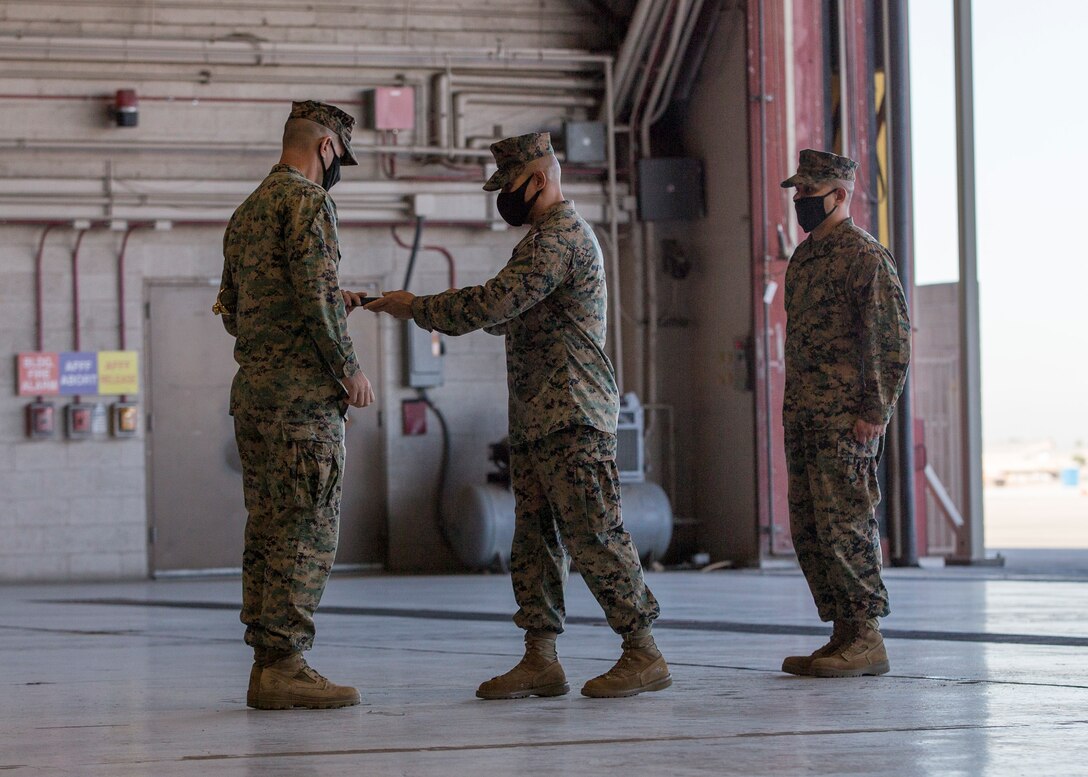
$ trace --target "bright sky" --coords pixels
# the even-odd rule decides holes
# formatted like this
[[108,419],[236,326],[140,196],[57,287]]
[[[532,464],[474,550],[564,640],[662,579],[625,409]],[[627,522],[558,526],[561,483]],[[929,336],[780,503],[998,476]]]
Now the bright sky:
[[[1088,3],[1083,0],[976,0],[973,4],[978,247],[981,316],[984,442],[1050,438],[1063,447],[1088,439],[1088,259],[1077,225],[1088,225],[1088,198],[1078,180],[1088,171],[1088,110],[1082,78]],[[952,0],[910,0],[910,14],[916,282],[920,284],[956,281],[958,270]]]

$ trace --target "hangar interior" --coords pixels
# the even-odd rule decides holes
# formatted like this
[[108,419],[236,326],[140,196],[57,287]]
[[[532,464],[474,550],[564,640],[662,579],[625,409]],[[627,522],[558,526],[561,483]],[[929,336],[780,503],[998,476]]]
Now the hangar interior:
[[[0,340],[8,350],[0,454],[0,643],[11,658],[0,767],[21,774],[339,773],[349,767],[375,774],[583,773],[708,774],[1014,774],[1043,750],[1064,753],[1049,772],[1076,774],[1086,679],[1076,654],[1086,643],[1080,587],[1037,568],[1020,574],[977,568],[918,570],[920,555],[979,562],[984,542],[973,494],[971,392],[978,387],[918,369],[892,428],[881,517],[890,587],[903,615],[886,632],[897,656],[892,675],[834,687],[776,675],[779,658],[823,634],[792,560],[781,427],[784,267],[802,235],[781,180],[793,172],[800,148],[829,148],[862,161],[854,220],[892,247],[910,289],[910,150],[904,0],[363,0],[107,0],[6,0],[0,8]],[[228,407],[232,341],[213,314],[226,220],[275,162],[290,100],[336,103],[357,118],[353,144],[361,162],[337,184],[342,286],[371,293],[405,287],[422,294],[484,282],[504,264],[521,233],[504,225],[481,184],[494,168],[488,146],[501,137],[547,129],[564,164],[564,190],[593,225],[604,250],[609,286],[609,349],[624,398],[620,436],[625,515],[666,613],[660,625],[678,688],[623,708],[554,699],[514,710],[472,704],[470,688],[520,650],[506,572],[512,510],[495,446],[506,434],[506,369],[500,337],[433,337],[358,310],[349,319],[353,341],[378,403],[349,412],[345,488],[337,568],[319,617],[318,660],[362,686],[365,705],[344,716],[247,718],[241,692],[248,665],[235,613],[245,511]],[[570,657],[581,674],[610,659],[616,645],[580,581],[571,578]],[[914,299],[916,342],[972,358],[941,338],[949,321],[927,317],[924,294]],[[925,430],[930,469],[917,460],[915,408],[942,422]]]

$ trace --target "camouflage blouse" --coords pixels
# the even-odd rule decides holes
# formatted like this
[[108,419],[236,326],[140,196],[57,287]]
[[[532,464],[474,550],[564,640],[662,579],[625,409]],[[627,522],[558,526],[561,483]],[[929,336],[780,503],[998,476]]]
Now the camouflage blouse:
[[904,385],[911,351],[911,330],[908,311],[892,255],[874,238],[847,219],[820,241],[810,237],[799,245],[788,266],[785,281],[785,305],[788,318],[785,348],[786,383],[782,417],[786,426],[804,428],[851,428],[858,418],[874,424],[887,424]]
[[231,412],[240,406],[271,411],[284,423],[304,425],[345,409],[346,391],[340,382],[360,369],[347,328],[347,316],[338,281],[339,252],[335,206],[327,192],[289,165],[275,165],[266,179],[233,214],[224,236],[224,267],[217,309],[228,332],[236,337],[234,355],[239,367],[231,390]]
[[529,443],[571,425],[586,425],[613,434],[617,428],[618,394],[613,367],[605,352],[607,296],[602,252],[592,229],[568,200],[551,207],[516,246],[511,258],[497,275],[482,285],[415,298],[412,313],[418,326],[456,336],[481,328],[493,334],[506,336],[511,444]]

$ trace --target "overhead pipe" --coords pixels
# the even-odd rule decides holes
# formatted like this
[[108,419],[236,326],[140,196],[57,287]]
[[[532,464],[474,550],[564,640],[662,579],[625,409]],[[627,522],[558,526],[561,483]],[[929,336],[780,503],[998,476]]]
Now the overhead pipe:
[[[506,105],[516,107],[526,106],[565,107],[582,107],[589,108],[598,105],[599,101],[595,98],[572,95],[527,95],[468,92],[460,92],[453,95],[453,121],[454,145],[463,149],[467,144],[464,117],[469,103],[496,105]],[[482,151],[488,158],[492,157],[490,150]]]
[[665,13],[668,5],[660,0],[639,0],[617,59],[615,77],[615,93],[613,101],[613,110],[618,115],[622,113],[632,95],[638,63],[643,62],[646,69],[653,62],[645,57],[648,48],[653,48],[652,41],[660,27],[660,21]]
[[617,384],[621,395],[625,390],[624,373],[624,356],[622,322],[621,282],[619,256],[618,212],[619,206],[617,188],[615,138],[616,134],[615,121],[614,77],[612,63],[605,64],[605,90],[604,111],[606,126],[607,183],[609,242],[608,250],[609,260],[609,268],[607,276],[611,281],[611,298],[609,307],[612,312],[612,325],[611,330],[612,351]]
[[[636,158],[638,153],[636,129],[640,110],[644,112],[643,104],[647,96],[647,89],[651,88],[651,75],[655,66],[662,54],[662,48],[665,44],[667,25],[663,22],[656,25],[648,55],[643,66],[638,86],[634,93],[628,124],[630,135],[627,151],[628,180],[632,182],[637,180]],[[633,241],[635,284],[641,293],[640,318],[645,319],[646,281],[645,274],[647,262],[645,253],[649,250],[645,244],[646,230],[632,230]],[[637,349],[640,372],[641,392],[645,401],[647,388],[646,371],[646,359],[648,344],[647,324],[641,320],[640,343]],[[664,8],[673,7],[679,0],[672,0],[672,5]]]
[[[112,153],[125,152],[144,152],[158,150],[200,153],[271,153],[281,150],[281,145],[277,143],[241,143],[202,141],[78,140],[44,140],[19,139],[0,141],[0,150],[39,150],[64,152],[107,151]],[[419,156],[452,155],[484,159],[492,157],[487,149],[460,148],[452,149],[433,146],[377,144],[373,145],[355,144],[352,150],[357,154],[393,154]]]
[[262,41],[258,43],[221,40],[103,38],[48,36],[22,36],[0,39],[0,60],[67,62],[101,62],[217,65],[283,66],[288,65],[361,67],[395,63],[444,68],[447,62],[457,62],[464,67],[476,66],[499,70],[511,67],[528,69],[579,70],[585,64],[601,65],[612,57],[574,49],[542,49],[474,47],[441,49],[433,47],[403,45],[343,44]]
[[[657,403],[657,342],[658,332],[657,309],[657,252],[655,242],[655,230],[652,222],[644,221],[642,225],[643,236],[643,269],[645,327],[644,402],[652,405]],[[657,102],[661,97],[667,80],[676,60],[684,28],[683,20],[690,7],[689,0],[675,0],[669,34],[669,42],[649,95],[644,104],[637,124],[640,132],[639,145],[640,155],[645,159],[651,157],[650,131]],[[632,127],[637,125],[632,119]]]
[[681,69],[682,56],[687,52],[692,36],[701,16],[704,0],[692,0],[692,5],[687,14],[678,48],[669,67],[668,79],[656,108],[651,115],[648,125],[653,126],[660,120],[671,103],[676,85]]

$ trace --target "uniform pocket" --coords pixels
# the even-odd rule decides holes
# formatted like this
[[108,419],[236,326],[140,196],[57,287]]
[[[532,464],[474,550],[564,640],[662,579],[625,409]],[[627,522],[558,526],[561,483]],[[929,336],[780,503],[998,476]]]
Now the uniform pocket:
[[613,435],[584,427],[576,427],[568,432],[573,438],[568,449],[569,481],[577,491],[577,503],[584,512],[587,527],[593,534],[602,534],[622,526],[618,471],[615,461],[615,439]]
[[288,449],[294,452],[294,503],[299,506],[311,508],[323,508],[338,504],[340,489],[340,443],[313,441],[294,441],[288,443]]
[[849,433],[839,439],[837,450],[839,457],[850,459],[875,459],[878,453],[880,444],[880,437],[865,443],[857,441],[853,435]]

